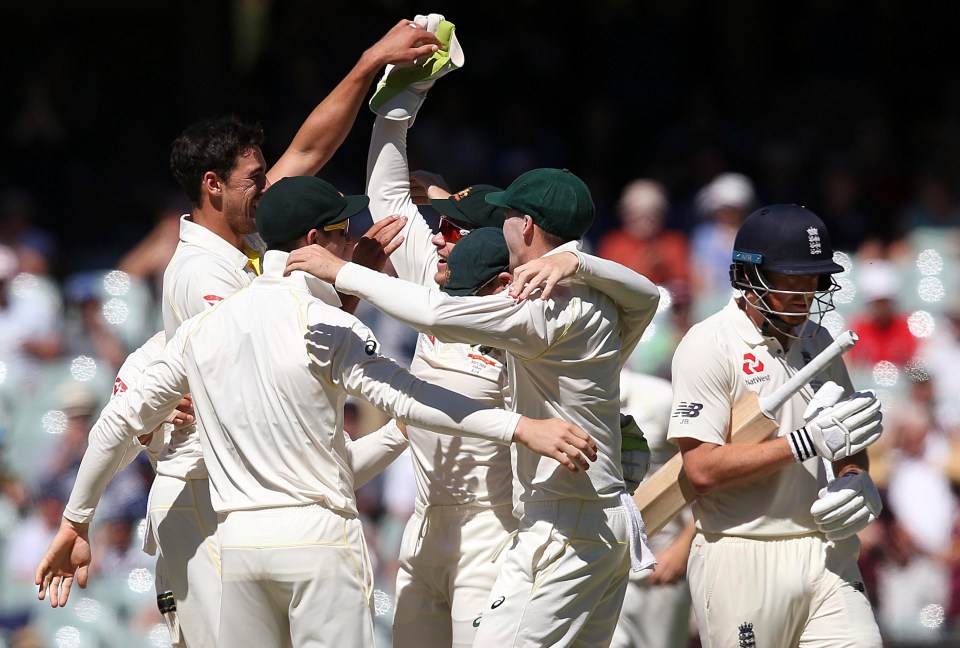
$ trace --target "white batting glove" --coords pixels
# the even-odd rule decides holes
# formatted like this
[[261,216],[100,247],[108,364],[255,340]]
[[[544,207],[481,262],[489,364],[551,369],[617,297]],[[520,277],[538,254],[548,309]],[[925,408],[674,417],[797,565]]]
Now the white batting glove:
[[858,392],[838,402],[837,393],[842,394],[842,388],[832,382],[827,382],[820,389],[805,411],[806,426],[791,433],[788,438],[796,460],[802,462],[817,454],[831,462],[844,459],[860,452],[880,438],[883,429],[881,423],[882,419],[881,404],[872,390]]
[[868,472],[864,471],[851,471],[836,479],[819,492],[819,498],[812,506],[810,510],[820,530],[828,540],[841,540],[857,533],[862,530],[879,516],[883,508],[880,496]]
[[646,475],[649,467],[651,453],[646,439],[632,416],[620,414],[621,436],[621,465],[627,492],[633,495]]

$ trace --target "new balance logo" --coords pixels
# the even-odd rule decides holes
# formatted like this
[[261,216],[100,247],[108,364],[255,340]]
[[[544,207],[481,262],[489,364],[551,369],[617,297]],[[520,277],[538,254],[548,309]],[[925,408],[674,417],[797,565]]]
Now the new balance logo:
[[691,418],[699,416],[700,412],[704,406],[702,403],[692,402],[680,402],[673,414],[671,418]]

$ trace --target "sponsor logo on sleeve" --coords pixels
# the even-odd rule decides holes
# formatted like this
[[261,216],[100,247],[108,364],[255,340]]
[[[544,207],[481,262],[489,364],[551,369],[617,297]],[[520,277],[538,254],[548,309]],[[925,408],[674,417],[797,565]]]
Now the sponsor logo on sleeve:
[[672,418],[679,418],[683,419],[682,423],[686,424],[690,418],[698,417],[704,406],[702,403],[681,401],[672,415]]
[[214,306],[218,303],[223,300],[223,297],[216,295],[211,294],[209,295],[204,295],[203,299],[204,299],[208,306]]
[[374,340],[368,340],[365,345],[364,349],[366,354],[369,356],[374,356],[378,351],[378,343]]

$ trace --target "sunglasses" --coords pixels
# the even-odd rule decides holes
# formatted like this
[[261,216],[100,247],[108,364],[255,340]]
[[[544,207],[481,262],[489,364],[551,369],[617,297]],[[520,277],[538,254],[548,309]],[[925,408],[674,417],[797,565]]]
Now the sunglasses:
[[341,230],[346,230],[349,225],[349,218],[341,222],[329,225],[325,225],[322,230],[326,232]]
[[447,243],[455,243],[471,231],[471,230],[462,228],[443,217],[441,217],[439,223],[439,232]]

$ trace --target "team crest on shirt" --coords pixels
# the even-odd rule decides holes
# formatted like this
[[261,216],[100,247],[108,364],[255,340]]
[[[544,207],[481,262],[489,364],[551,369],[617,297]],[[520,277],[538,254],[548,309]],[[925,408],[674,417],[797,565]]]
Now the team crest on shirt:
[[113,396],[124,393],[128,388],[122,379],[118,376],[115,380],[113,388]]
[[209,306],[214,306],[218,303],[223,300],[223,297],[216,295],[210,294],[212,295],[205,295],[203,298],[208,305]]
[[744,380],[747,385],[753,385],[772,380],[765,370],[764,363],[752,353],[745,353],[743,357],[742,372],[749,377]]
[[756,641],[752,623],[744,623],[739,626],[739,648],[756,648]]

